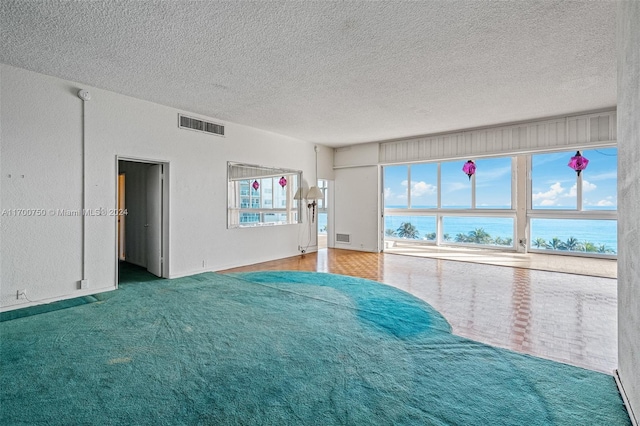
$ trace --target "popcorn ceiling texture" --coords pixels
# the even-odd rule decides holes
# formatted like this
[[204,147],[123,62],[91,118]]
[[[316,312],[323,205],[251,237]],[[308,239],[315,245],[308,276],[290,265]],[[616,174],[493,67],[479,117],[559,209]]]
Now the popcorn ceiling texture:
[[0,4],[0,62],[230,122],[234,122],[332,146],[418,135],[610,107],[616,105],[615,2],[547,1],[301,2],[32,2],[3,0]]

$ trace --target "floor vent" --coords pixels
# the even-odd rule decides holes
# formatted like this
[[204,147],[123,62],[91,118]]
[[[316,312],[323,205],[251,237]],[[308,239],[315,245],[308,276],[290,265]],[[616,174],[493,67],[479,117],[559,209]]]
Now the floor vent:
[[345,234],[337,233],[336,236],[336,242],[343,243],[350,243],[350,234]]
[[224,126],[222,125],[211,122],[209,122],[179,114],[179,127],[184,129],[193,130],[216,135],[220,136],[224,136]]

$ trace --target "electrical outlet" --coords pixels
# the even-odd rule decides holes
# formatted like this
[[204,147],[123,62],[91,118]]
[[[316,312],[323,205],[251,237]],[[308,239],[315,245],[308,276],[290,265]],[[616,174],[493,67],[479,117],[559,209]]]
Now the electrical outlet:
[[20,289],[22,290],[17,290],[17,298],[18,300],[22,299],[26,299],[27,297],[26,293],[26,289]]

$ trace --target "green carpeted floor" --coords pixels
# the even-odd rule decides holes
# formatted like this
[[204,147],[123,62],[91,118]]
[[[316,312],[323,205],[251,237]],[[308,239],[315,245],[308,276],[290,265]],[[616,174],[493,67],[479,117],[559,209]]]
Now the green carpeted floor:
[[226,275],[209,273],[173,280],[148,279],[142,274],[129,280],[107,298],[69,308],[0,322],[0,424],[5,425],[482,425],[624,425],[631,424],[611,376],[499,349],[452,335],[445,319],[426,303],[397,289],[363,279],[327,274],[299,272],[261,272]]

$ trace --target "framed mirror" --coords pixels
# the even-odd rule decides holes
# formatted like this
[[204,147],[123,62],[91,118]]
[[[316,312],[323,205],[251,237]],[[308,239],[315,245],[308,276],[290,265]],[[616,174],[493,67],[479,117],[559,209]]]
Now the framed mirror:
[[228,162],[228,228],[236,228],[293,224],[301,223],[301,200],[295,198],[302,180],[302,171],[296,170],[261,166],[235,162]]

